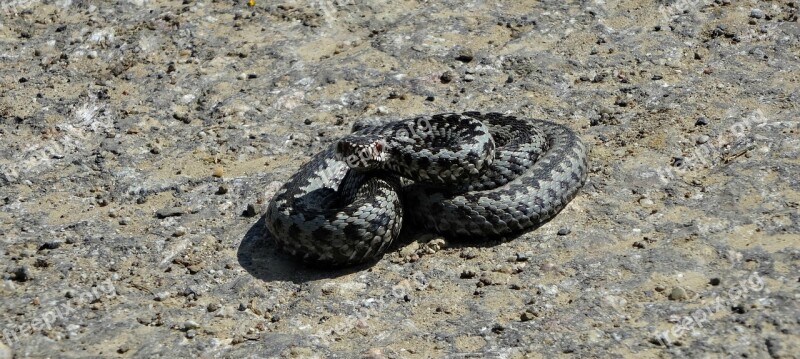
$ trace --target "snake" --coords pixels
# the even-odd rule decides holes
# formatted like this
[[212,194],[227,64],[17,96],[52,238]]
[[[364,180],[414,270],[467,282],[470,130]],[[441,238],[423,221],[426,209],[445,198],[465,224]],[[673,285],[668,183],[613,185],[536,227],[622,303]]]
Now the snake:
[[268,205],[265,217],[266,228],[279,248],[307,263],[322,266],[348,266],[376,259],[384,254],[405,225],[441,235],[447,238],[502,239],[529,231],[549,221],[575,197],[587,179],[588,149],[577,134],[566,126],[545,120],[520,118],[514,115],[470,111],[420,116],[399,120],[363,120],[355,123],[351,132],[312,157],[278,189]]

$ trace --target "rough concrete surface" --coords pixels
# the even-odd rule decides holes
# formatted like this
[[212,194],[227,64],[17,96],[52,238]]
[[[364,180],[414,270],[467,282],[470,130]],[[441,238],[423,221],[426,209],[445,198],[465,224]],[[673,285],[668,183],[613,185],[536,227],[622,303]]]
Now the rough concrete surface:
[[[285,2],[216,0],[1,0],[0,5],[0,210],[0,358],[180,357],[227,358],[288,357],[374,358],[699,357],[795,358],[800,356],[800,126],[800,4],[796,1],[484,1],[290,0]],[[552,222],[509,241],[477,243],[428,236],[401,238],[381,260],[354,268],[333,270],[307,268],[286,258],[264,231],[263,209],[277,188],[309,157],[349,131],[352,122],[367,117],[397,117],[465,110],[496,111],[566,123],[591,147],[589,180],[578,196]]]

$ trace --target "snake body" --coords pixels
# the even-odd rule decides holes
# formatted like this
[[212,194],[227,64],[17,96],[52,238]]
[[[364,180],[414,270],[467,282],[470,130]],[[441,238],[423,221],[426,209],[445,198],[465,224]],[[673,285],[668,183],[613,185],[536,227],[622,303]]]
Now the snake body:
[[450,237],[499,238],[529,230],[551,219],[575,196],[587,178],[587,149],[577,135],[566,127],[549,121],[524,119],[496,113],[463,112],[434,115],[384,123],[358,123],[351,134],[316,155],[299,169],[274,196],[267,209],[266,226],[281,249],[308,262],[334,266],[355,264],[380,256],[399,234],[404,219],[430,231]]

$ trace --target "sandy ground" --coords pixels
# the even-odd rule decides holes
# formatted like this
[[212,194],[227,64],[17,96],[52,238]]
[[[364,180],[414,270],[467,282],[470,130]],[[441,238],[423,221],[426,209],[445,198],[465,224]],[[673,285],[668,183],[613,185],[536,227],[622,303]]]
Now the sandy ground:
[[[0,5],[0,289],[0,358],[180,357],[505,358],[573,356],[634,358],[699,357],[794,358],[800,356],[800,125],[800,4],[795,1],[408,1],[301,1],[273,2],[130,0],[1,0]],[[286,259],[263,230],[263,210],[273,193],[306,159],[344,134],[357,118],[407,116],[466,110],[497,111],[566,123],[591,147],[589,183],[559,216],[539,229],[503,243],[466,243],[438,238],[401,240],[378,262],[344,270],[313,270]]]

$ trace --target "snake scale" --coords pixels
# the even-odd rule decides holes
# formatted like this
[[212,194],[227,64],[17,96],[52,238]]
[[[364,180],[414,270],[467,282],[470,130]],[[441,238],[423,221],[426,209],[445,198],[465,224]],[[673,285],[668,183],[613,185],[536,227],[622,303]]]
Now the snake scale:
[[316,155],[299,169],[276,193],[269,204],[266,215],[266,227],[280,248],[293,255],[318,265],[337,266],[357,264],[380,256],[399,234],[404,221],[451,238],[501,238],[535,228],[555,216],[577,193],[587,178],[587,149],[577,135],[567,127],[545,120],[529,120],[496,113],[463,112],[441,114],[388,122],[359,122],[354,125],[353,132]]

